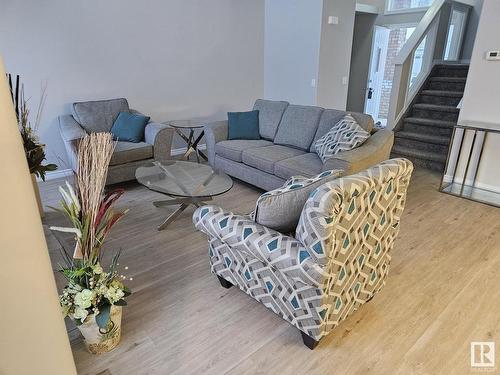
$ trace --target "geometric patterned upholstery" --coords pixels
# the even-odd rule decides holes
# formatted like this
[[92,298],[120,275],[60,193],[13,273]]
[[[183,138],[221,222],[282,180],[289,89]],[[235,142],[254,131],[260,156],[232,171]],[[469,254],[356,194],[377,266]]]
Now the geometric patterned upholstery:
[[358,174],[327,182],[314,190],[304,206],[294,238],[257,224],[249,217],[226,212],[217,206],[204,206],[197,209],[192,218],[197,229],[207,234],[209,241],[209,256],[212,272],[229,281],[317,341],[327,334],[362,304],[366,302],[384,286],[390,263],[390,252],[399,231],[399,221],[405,205],[407,190],[413,168],[411,162],[405,159],[391,159]]
[[323,136],[316,141],[314,145],[316,152],[322,161],[324,162],[331,158],[336,154],[343,151],[349,151],[361,145],[370,137],[370,133],[363,129],[351,115],[347,114],[339,121]]

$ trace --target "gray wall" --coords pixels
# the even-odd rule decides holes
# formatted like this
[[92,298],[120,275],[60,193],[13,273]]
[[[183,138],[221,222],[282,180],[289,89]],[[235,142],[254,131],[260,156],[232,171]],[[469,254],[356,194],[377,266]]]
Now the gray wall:
[[69,103],[74,101],[118,97],[127,97],[132,107],[148,114],[156,121],[191,117],[224,118],[227,110],[245,110],[251,107],[255,99],[263,95],[264,0],[168,0],[151,0],[146,3],[132,0],[88,0],[83,2],[62,0],[26,0],[22,1],[2,0],[0,16],[0,52],[3,56],[7,71],[21,75],[33,105],[38,102],[39,87],[42,80],[48,83],[48,96],[40,130],[41,140],[47,144],[48,158],[66,168],[64,149],[57,128],[56,118],[60,114],[69,112]]
[[355,19],[350,71],[347,104],[347,111],[364,112],[364,108],[367,83],[369,72],[369,61],[370,63],[374,27],[377,15],[373,14],[356,12]]
[[266,99],[285,100],[299,104],[312,105],[316,104],[316,87],[311,85],[311,79],[318,79],[318,69],[321,26],[322,0],[266,0],[265,7],[265,36],[264,91]]
[[[323,7],[319,68],[317,96],[317,105],[327,108],[333,108],[343,110],[346,108],[347,100],[348,84],[343,83],[343,77],[349,77],[352,44],[354,27],[355,7],[355,0],[323,0]],[[338,25],[330,25],[327,22],[329,16],[336,16],[340,19]]]

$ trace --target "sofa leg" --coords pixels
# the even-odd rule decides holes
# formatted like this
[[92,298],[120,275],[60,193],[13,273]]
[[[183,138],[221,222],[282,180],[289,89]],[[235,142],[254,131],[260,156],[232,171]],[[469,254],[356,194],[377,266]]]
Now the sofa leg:
[[319,342],[319,341],[314,340],[314,339],[305,333],[301,331],[301,333],[304,345],[308,347],[308,348],[312,350],[316,347]]
[[222,287],[226,288],[227,289],[233,286],[233,284],[228,281],[220,276],[218,274],[217,277]]

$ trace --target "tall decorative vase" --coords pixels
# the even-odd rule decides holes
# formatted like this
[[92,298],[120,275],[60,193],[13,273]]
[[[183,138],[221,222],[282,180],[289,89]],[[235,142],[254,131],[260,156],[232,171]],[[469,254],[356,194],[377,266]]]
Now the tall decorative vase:
[[108,352],[114,349],[119,343],[121,335],[121,329],[122,307],[118,306],[112,305],[110,311],[110,321],[105,330],[99,328],[95,320],[94,315],[89,315],[83,324],[81,324],[78,328],[82,334],[85,340],[85,344],[88,351],[93,354],[100,354]]
[[35,174],[32,173],[31,176],[32,183],[36,198],[39,212],[41,218],[45,217],[44,216],[44,211],[43,206],[41,200],[39,188]]

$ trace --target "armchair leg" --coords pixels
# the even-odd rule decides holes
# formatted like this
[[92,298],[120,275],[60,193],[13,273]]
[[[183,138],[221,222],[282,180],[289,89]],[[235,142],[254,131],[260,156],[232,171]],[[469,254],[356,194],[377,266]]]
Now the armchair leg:
[[234,285],[228,281],[220,276],[218,274],[217,277],[222,287],[228,289]]
[[301,333],[304,345],[308,347],[308,348],[312,350],[316,347],[319,342],[319,341],[314,340],[314,339],[305,333],[301,331]]

